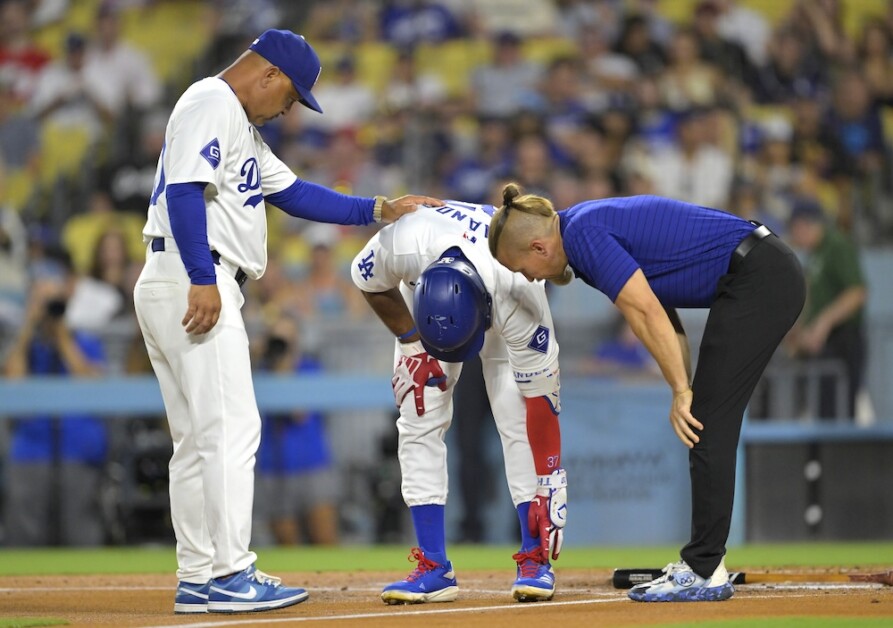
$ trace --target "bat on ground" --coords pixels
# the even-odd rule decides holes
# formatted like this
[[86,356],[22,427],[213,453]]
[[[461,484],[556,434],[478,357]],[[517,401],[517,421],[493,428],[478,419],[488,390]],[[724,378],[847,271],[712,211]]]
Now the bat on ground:
[[[811,573],[785,573],[729,572],[731,584],[752,584],[798,582],[821,583],[843,583],[862,582],[882,584],[888,586],[893,586],[893,570],[885,572],[869,574],[855,573],[823,573],[819,572]],[[613,586],[618,589],[628,589],[638,584],[649,582],[664,575],[663,570],[654,568],[622,569],[614,569],[612,580]]]

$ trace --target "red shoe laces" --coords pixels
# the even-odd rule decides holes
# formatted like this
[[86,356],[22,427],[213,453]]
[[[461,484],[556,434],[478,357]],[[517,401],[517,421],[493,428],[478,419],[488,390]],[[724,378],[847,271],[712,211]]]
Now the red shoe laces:
[[410,562],[417,561],[418,565],[406,579],[408,581],[414,581],[426,573],[440,566],[439,564],[425,557],[425,556],[421,549],[417,547],[411,549],[408,559]]
[[521,576],[525,578],[535,578],[539,567],[546,562],[541,547],[537,547],[526,552],[520,552],[513,555],[513,559],[517,562],[520,570]]

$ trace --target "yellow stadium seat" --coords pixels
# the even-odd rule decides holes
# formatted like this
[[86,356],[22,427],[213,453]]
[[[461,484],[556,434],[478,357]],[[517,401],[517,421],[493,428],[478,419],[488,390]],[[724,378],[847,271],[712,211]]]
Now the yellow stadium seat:
[[6,206],[11,207],[16,210],[21,210],[29,200],[34,190],[35,184],[35,178],[33,174],[24,168],[6,171],[2,177],[2,186],[0,186],[0,206]]
[[490,47],[488,42],[476,40],[457,40],[435,45],[421,45],[417,52],[418,67],[420,72],[430,72],[437,75],[444,83],[448,93],[454,95],[465,93],[468,87],[471,74],[476,67],[490,60]]
[[90,147],[91,141],[89,132],[81,127],[56,125],[50,122],[43,125],[40,132],[41,150],[40,174],[39,179],[41,184],[50,184],[60,176],[70,176],[78,170],[85,155]]

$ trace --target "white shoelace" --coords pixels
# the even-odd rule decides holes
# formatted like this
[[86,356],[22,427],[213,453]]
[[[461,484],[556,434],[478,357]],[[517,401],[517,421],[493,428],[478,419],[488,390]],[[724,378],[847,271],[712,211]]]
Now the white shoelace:
[[256,569],[253,575],[254,579],[261,584],[265,584],[272,585],[278,587],[281,583],[281,578],[271,576],[261,571]]
[[667,582],[671,576],[680,571],[691,571],[690,567],[683,561],[681,560],[676,562],[670,563],[663,569],[664,575],[657,579],[658,582]]

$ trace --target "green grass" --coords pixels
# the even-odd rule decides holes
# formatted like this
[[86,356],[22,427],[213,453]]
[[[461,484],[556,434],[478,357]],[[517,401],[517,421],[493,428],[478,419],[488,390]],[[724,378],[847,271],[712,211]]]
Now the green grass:
[[[145,548],[70,549],[62,548],[30,549],[4,549],[0,558],[0,575],[171,573],[177,568],[173,546]],[[748,545],[732,548],[727,558],[728,569],[790,566],[795,567],[876,567],[893,568],[893,542],[870,543],[813,543]],[[334,548],[309,547],[289,548],[268,547],[257,549],[260,569],[270,572],[359,571],[401,571],[407,567],[408,546],[342,546]],[[565,548],[555,566],[569,568],[661,567],[678,557],[679,546],[667,547],[607,547]],[[515,547],[455,545],[449,548],[450,559],[464,571],[501,569],[515,566],[511,558]]]
[[7,619],[0,618],[0,628],[38,628],[48,626],[68,625],[68,621],[62,619],[48,618],[29,618],[25,619],[21,618]]

